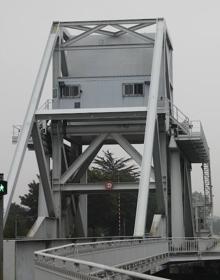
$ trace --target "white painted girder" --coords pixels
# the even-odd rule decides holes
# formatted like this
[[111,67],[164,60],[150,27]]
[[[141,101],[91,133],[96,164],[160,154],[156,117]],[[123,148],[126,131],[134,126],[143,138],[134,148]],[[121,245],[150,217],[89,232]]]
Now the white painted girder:
[[149,189],[150,175],[152,159],[153,147],[155,126],[155,122],[157,115],[157,103],[159,91],[160,73],[161,64],[163,47],[164,31],[164,20],[158,20],[157,24],[157,28],[155,44],[154,49],[152,66],[151,77],[151,83],[149,92],[148,111],[146,122],[144,148],[141,169],[138,197],[137,204],[136,216],[135,221],[134,236],[139,236],[143,237],[145,233],[146,220],[147,212],[148,199]]
[[95,138],[87,149],[75,160],[66,172],[61,176],[60,183],[63,184],[76,172],[79,170],[79,169],[83,164],[97,148],[104,140],[107,136],[108,134],[105,133],[100,135]]
[[[142,159],[142,155],[128,142],[126,138],[125,138],[120,134],[116,133],[112,133],[111,135],[116,141],[131,157],[140,167],[141,165]],[[153,180],[155,179],[154,170],[154,169],[151,165],[151,175],[150,175]]]
[[59,23],[53,23],[51,30],[46,46],[36,80],[34,86],[29,104],[24,120],[22,128],[20,133],[18,142],[10,168],[7,180],[9,188],[9,198],[7,202],[6,209],[4,215],[4,226],[5,226],[11,204],[15,190],[17,181],[20,171],[27,145],[31,132],[34,120],[34,115],[36,111],[40,101],[41,95],[50,63],[53,51],[54,50],[59,31]]

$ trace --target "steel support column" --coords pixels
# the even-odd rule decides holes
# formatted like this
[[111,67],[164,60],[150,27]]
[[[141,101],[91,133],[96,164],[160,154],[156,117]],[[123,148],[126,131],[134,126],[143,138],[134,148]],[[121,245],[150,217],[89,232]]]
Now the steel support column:
[[28,141],[30,136],[34,120],[34,115],[39,104],[43,88],[51,59],[52,54],[55,47],[56,42],[59,30],[59,23],[54,23],[51,30],[47,43],[43,56],[38,74],[36,79],[27,111],[25,117],[22,128],[11,165],[8,176],[8,185],[10,189],[10,194],[4,215],[4,227],[6,222],[16,186],[17,181],[20,171]]
[[184,160],[184,217],[185,231],[186,237],[190,237],[195,236],[195,226],[193,214],[192,199],[192,193],[191,182],[190,169],[189,164],[185,158]]
[[49,172],[43,147],[43,146],[39,129],[36,122],[35,124],[34,122],[32,132],[32,137],[33,139],[35,152],[39,169],[41,179],[41,183],[43,187],[48,213],[50,217],[55,217],[55,209],[52,194],[50,180]]
[[[52,157],[53,163],[52,176],[52,180],[53,184],[52,189],[53,190],[54,184],[57,183],[60,189],[61,164],[62,154],[61,148],[63,143],[63,139],[61,133],[60,133],[62,129],[62,125],[61,121],[55,122],[56,121],[52,122]],[[58,219],[57,229],[58,235],[57,237],[61,237],[62,235],[61,216],[62,218],[62,206],[61,201],[62,203],[61,195],[61,191],[55,192],[53,191],[53,195],[54,201],[55,206],[56,216]]]
[[155,175],[156,190],[157,204],[157,214],[165,214],[166,212],[165,196],[164,194],[162,176],[162,172],[161,157],[160,146],[159,133],[158,120],[156,121],[155,132],[154,140],[153,151],[154,171]]
[[183,210],[183,193],[182,178],[181,174],[180,157],[180,153],[173,135],[170,141],[169,149],[170,147],[170,166],[171,188],[171,223],[172,237],[184,237],[185,235],[184,223]]
[[159,89],[161,64],[163,48],[164,28],[164,20],[158,20],[157,25],[156,39],[155,42],[153,58],[151,76],[151,83],[149,92],[148,111],[146,122],[143,158],[142,157],[141,173],[139,187],[138,197],[134,231],[134,236],[144,236],[145,230],[147,211],[148,197],[149,191],[150,173],[152,160],[153,146],[154,138],[155,122],[157,114],[157,104]]

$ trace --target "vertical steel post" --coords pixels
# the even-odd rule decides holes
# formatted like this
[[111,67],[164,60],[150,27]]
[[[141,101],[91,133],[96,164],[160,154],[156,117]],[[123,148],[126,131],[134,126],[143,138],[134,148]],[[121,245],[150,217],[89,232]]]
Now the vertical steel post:
[[[3,208],[4,202],[3,204],[4,200],[4,196],[2,195],[0,195],[0,280],[3,280],[3,214],[4,206]],[[4,174],[1,173],[0,176],[0,180],[4,180]]]
[[162,55],[163,46],[164,32],[165,27],[164,20],[159,19],[157,22],[157,27],[153,58],[151,74],[151,82],[149,94],[148,108],[144,140],[144,148],[141,167],[141,171],[139,187],[137,205],[136,216],[135,221],[134,236],[144,236],[145,230],[147,213],[147,209],[149,190],[150,175],[152,159],[153,148],[155,125],[157,113],[157,106],[159,87],[160,78],[160,74]]
[[170,153],[170,167],[171,195],[171,223],[172,237],[185,237],[184,219],[183,210],[183,189],[181,172],[180,159],[180,152],[173,135],[171,138],[169,145]]

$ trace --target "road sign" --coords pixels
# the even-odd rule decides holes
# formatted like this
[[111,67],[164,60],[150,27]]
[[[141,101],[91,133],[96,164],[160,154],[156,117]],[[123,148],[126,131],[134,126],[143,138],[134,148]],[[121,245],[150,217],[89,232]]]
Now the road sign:
[[105,189],[110,191],[111,189],[112,191],[113,185],[112,181],[108,181],[106,182],[105,183]]
[[1,180],[0,181],[0,195],[6,195],[7,193],[7,181]]

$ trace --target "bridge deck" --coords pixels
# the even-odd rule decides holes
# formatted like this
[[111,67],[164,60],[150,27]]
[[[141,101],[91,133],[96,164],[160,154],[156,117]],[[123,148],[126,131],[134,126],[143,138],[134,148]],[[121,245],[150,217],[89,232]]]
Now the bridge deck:
[[[150,275],[164,268],[164,266],[170,262],[220,259],[220,253],[218,244],[216,240],[212,238],[202,239],[190,239],[179,238],[175,239],[135,239],[98,242],[67,245],[41,251],[35,252],[35,264],[36,280],[48,277],[47,279],[66,279],[66,275],[72,275],[76,279],[89,279],[87,280],[113,278],[127,279],[130,277],[135,278],[157,280],[165,278],[157,277]],[[54,278],[54,273],[59,275],[59,278]],[[137,274],[128,274],[133,272]],[[150,274],[141,274],[146,272]]]

